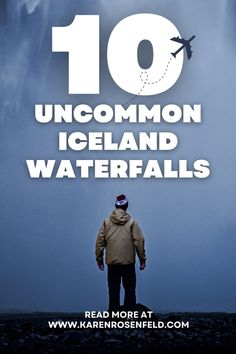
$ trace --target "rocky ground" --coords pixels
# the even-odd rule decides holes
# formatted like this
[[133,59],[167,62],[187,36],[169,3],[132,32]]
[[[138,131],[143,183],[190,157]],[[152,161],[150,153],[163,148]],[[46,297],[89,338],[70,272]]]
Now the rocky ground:
[[158,321],[162,321],[166,323],[169,321],[189,321],[189,328],[175,329],[83,329],[50,329],[48,325],[48,321],[52,320],[75,321],[84,320],[83,314],[48,313],[33,313],[31,314],[4,314],[0,315],[0,353],[31,353],[35,354],[60,353],[86,353],[90,354],[127,353],[166,353],[170,354],[221,353],[227,354],[236,353],[236,314],[214,313],[180,313],[158,314]]

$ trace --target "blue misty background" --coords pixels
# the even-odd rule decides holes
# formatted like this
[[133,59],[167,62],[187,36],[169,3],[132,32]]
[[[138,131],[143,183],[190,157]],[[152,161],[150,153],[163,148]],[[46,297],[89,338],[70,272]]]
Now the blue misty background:
[[[125,193],[130,201],[129,212],[139,221],[145,235],[148,261],[146,270],[141,273],[137,268],[138,282],[138,300],[156,310],[193,311],[236,311],[235,267],[236,227],[235,207],[236,203],[235,114],[235,17],[236,7],[233,0],[179,0],[131,1],[92,0],[80,1],[0,0],[0,120],[0,246],[0,310],[14,309],[56,311],[75,311],[107,309],[106,274],[97,270],[94,255],[94,244],[98,228],[104,217],[112,211],[115,195]],[[77,124],[70,125],[38,124],[34,118],[34,103],[87,103],[93,106],[100,103],[124,103],[131,97],[118,88],[111,79],[106,62],[106,47],[109,34],[117,22],[126,16],[140,12],[150,12],[162,15],[174,22],[183,37],[197,36],[193,43],[194,54],[190,62],[186,61],[179,81],[168,91],[158,96],[140,98],[137,103],[151,104],[184,103],[201,103],[203,108],[203,121],[201,125],[153,125],[149,122],[145,127],[108,124],[102,127],[92,122],[82,127]],[[191,161],[202,157],[211,162],[211,176],[206,180],[96,180],[92,178],[87,180],[30,180],[24,160],[54,158],[58,159],[103,158],[172,159],[176,161],[181,158]],[[100,14],[101,32],[101,95],[83,96],[68,96],[67,91],[67,56],[62,53],[51,53],[51,27],[69,25],[76,14]],[[116,137],[128,129],[143,130],[171,130],[177,133],[181,142],[175,151],[166,153],[152,152],[77,153],[70,151],[58,153],[57,148],[57,132],[63,130],[74,131],[113,130]],[[148,60],[148,53],[141,53],[142,61]]]

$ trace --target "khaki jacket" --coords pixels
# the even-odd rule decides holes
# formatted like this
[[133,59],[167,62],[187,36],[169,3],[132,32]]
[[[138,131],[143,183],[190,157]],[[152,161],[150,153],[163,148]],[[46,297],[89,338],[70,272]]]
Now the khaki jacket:
[[99,264],[103,264],[103,257],[104,249],[106,249],[106,264],[110,265],[114,265],[119,264],[123,265],[135,263],[135,254],[137,253],[140,263],[144,263],[146,259],[144,245],[144,238],[141,230],[139,226],[135,220],[125,211],[122,209],[118,208],[113,211],[110,217],[104,220],[103,224],[102,224],[97,237],[96,246],[96,259]]

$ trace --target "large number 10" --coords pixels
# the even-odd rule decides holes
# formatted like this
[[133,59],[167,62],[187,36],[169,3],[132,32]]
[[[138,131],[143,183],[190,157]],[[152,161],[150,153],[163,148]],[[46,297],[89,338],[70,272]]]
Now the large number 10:
[[[121,89],[133,94],[138,94],[143,85],[143,80],[147,80],[147,84],[140,94],[143,95],[153,95],[161,93],[172,87],[177,80],[181,72],[183,64],[183,51],[168,65],[170,59],[170,53],[175,50],[175,43],[169,39],[180,35],[174,24],[164,17],[154,14],[137,14],[128,17],[119,22],[113,30],[108,41],[107,57],[108,65],[112,78]],[[73,22],[69,26],[63,27],[53,27],[52,32],[52,51],[57,52],[69,52],[69,94],[99,94],[99,15],[76,15]],[[145,70],[145,76],[143,76],[143,69],[140,67],[137,54],[139,45],[143,40],[147,40],[152,44],[153,50],[153,58],[151,66]]]

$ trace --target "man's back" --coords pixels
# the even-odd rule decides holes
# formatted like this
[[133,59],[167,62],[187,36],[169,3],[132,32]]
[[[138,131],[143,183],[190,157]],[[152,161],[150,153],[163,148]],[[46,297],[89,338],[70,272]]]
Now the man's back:
[[136,221],[124,210],[120,208],[116,208],[108,218],[106,218],[99,231],[96,244],[96,255],[97,261],[101,260],[103,253],[104,248],[106,248],[106,264],[114,265],[117,264],[125,265],[128,264],[135,263],[135,249],[136,251],[141,263],[145,262],[144,238],[140,228]]

